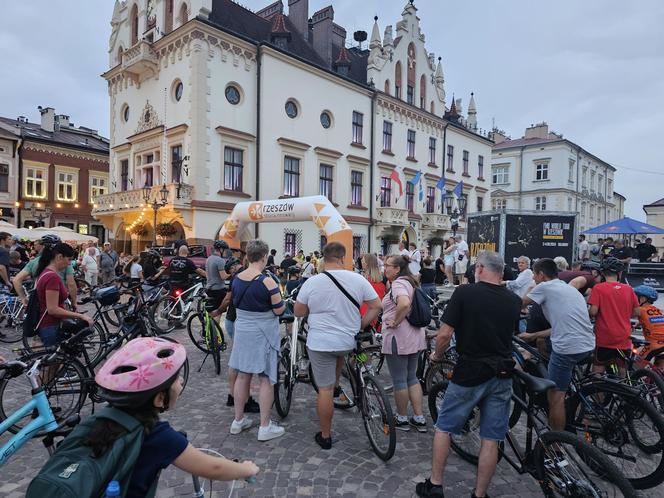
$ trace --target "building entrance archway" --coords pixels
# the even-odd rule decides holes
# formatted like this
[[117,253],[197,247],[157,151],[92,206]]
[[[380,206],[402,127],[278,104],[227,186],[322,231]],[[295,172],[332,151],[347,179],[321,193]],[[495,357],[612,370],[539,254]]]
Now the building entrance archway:
[[312,221],[327,239],[327,242],[339,242],[344,245],[346,252],[345,265],[348,269],[352,269],[353,241],[353,231],[337,210],[325,196],[311,196],[279,200],[270,200],[253,202],[249,201],[236,204],[233,210],[224,223],[219,233],[219,239],[227,241],[232,248],[239,249],[243,238],[248,240],[252,235],[245,233],[249,223],[279,222]]

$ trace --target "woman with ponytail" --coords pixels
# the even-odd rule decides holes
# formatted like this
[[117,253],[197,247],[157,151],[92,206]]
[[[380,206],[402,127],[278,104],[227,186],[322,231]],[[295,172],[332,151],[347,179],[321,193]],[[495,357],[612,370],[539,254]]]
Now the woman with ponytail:
[[70,318],[84,320],[92,326],[92,319],[82,314],[65,309],[64,303],[69,294],[59,274],[69,266],[75,253],[72,247],[64,243],[60,242],[52,245],[46,245],[42,251],[37,269],[35,290],[39,304],[40,318],[37,329],[44,346],[48,348],[56,346],[61,339],[59,332],[59,327],[62,320]]

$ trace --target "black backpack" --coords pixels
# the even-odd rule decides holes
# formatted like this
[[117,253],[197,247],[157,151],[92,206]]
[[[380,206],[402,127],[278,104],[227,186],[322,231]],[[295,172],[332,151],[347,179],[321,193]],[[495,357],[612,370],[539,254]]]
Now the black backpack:
[[39,302],[37,294],[37,287],[38,279],[29,295],[25,315],[22,326],[23,330],[23,335],[26,337],[34,337],[38,332],[38,328],[41,321],[45,315],[46,311],[41,316]]
[[414,327],[426,327],[430,325],[432,317],[430,302],[427,296],[421,288],[422,287],[415,287],[414,290],[410,313],[406,316],[406,320]]

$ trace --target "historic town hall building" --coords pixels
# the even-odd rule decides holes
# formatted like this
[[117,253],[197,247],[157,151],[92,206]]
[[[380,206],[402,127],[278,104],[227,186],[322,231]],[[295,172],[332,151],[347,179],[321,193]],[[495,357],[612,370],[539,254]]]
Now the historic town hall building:
[[[288,0],[288,15],[281,0],[255,13],[229,0],[130,0],[115,3],[109,47],[109,70],[103,75],[110,87],[110,193],[97,198],[94,213],[119,241],[131,237],[137,248],[152,239],[153,202],[164,205],[157,210],[157,224],[167,240],[177,238],[208,240],[215,238],[233,206],[239,201],[321,195],[328,197],[353,229],[354,251],[387,251],[396,241],[407,239],[438,253],[442,238],[451,233],[450,215],[459,210],[462,231],[464,213],[487,209],[492,142],[478,132],[476,103],[470,91],[467,114],[461,115],[461,102],[445,91],[442,59],[427,50],[414,3],[406,3],[400,21],[381,30],[376,18],[370,36],[360,31],[351,36],[335,22],[332,5],[310,15],[308,0]],[[263,223],[253,231],[279,251],[316,250],[325,241],[313,223]]]

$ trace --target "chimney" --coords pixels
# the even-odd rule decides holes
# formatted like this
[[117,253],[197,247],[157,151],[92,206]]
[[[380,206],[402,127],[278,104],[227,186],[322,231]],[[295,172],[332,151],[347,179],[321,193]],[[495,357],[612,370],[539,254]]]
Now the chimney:
[[537,138],[544,139],[549,138],[548,125],[546,122],[544,122],[533,125],[525,130],[525,134],[524,138],[528,139],[529,138]]
[[54,132],[55,123],[55,119],[54,108],[48,107],[44,109],[40,105],[38,108],[41,115],[41,129],[50,132]]
[[267,20],[271,20],[277,14],[283,14],[283,5],[282,0],[277,0],[277,1],[260,10],[256,12],[256,15],[263,18]]
[[309,30],[308,32],[309,4],[308,0],[289,0],[288,3],[289,10],[288,11],[288,18],[300,34],[307,40],[309,40],[308,36]]
[[312,16],[313,26],[313,47],[316,52],[328,66],[332,66],[332,52],[334,17],[334,11],[332,5],[318,11]]
[[70,124],[69,120],[70,118],[69,116],[62,114],[56,116],[56,120],[59,124],[61,128],[69,128]]

